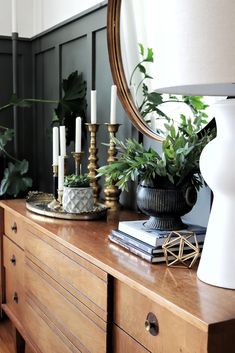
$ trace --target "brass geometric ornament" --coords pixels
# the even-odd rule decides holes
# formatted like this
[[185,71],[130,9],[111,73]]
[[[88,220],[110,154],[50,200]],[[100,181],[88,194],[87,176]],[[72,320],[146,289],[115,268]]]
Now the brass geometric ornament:
[[200,251],[196,235],[194,232],[184,231],[172,231],[167,238],[162,246],[164,253],[166,261],[167,266],[172,267],[182,267],[182,265],[185,267],[191,268],[199,256],[200,255]]

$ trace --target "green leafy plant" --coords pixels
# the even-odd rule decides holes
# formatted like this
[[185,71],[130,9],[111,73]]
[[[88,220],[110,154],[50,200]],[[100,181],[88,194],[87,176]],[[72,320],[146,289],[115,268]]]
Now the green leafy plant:
[[[27,159],[20,160],[16,158],[7,151],[7,144],[13,140],[14,136],[14,130],[1,125],[0,128],[0,155],[6,159],[7,165],[3,173],[3,177],[0,184],[0,196],[7,195],[17,197],[20,193],[25,191],[32,186],[32,179],[27,176],[29,165]],[[29,108],[32,104],[36,102],[50,103],[56,103],[59,101],[50,100],[30,99],[18,98],[14,93],[10,99],[8,103],[0,108],[0,112],[8,109],[14,107],[25,108]]]
[[72,140],[74,142],[75,120],[78,115],[79,116],[85,119],[86,105],[87,107],[86,96],[86,92],[87,88],[86,81],[84,81],[82,73],[78,74],[78,72],[74,71],[67,78],[62,81],[62,86],[64,94],[60,101],[55,109],[55,114],[53,120],[53,124],[58,123],[66,126],[66,141],[68,146]]
[[64,186],[69,187],[89,187],[90,181],[90,176],[89,178],[88,174],[83,174],[79,175],[71,174],[72,175],[65,176],[64,185]]
[[[131,88],[135,86],[133,82],[135,74],[138,72],[142,75],[142,78],[135,89],[135,101],[141,116],[144,118],[147,123],[150,123],[149,117],[151,113],[156,113],[158,118],[159,119],[163,119],[170,123],[174,122],[175,125],[177,123],[164,112],[164,105],[167,103],[182,103],[188,106],[191,110],[194,116],[197,120],[196,124],[198,128],[202,128],[207,122],[208,117],[205,111],[208,105],[203,102],[203,96],[188,96],[164,95],[160,93],[153,91],[149,91],[148,82],[154,79],[147,72],[145,65],[154,62],[154,54],[152,48],[147,48],[146,51],[144,47],[140,42],[139,44],[141,60],[135,67],[131,75],[129,83]],[[158,127],[157,131],[159,135],[165,137],[165,131]],[[141,101],[138,103],[139,91],[142,90]]]
[[[131,86],[135,72],[139,71],[143,76],[140,82],[137,86],[136,95],[138,95],[138,91],[142,86],[143,96],[143,100],[138,106],[141,115],[146,119],[149,113],[156,112],[159,118],[164,120],[163,129],[157,129],[163,138],[162,147],[162,154],[160,154],[152,148],[145,149],[142,144],[133,139],[128,139],[123,143],[114,137],[112,142],[115,143],[119,153],[117,160],[109,164],[98,169],[98,176],[105,175],[107,184],[115,184],[122,190],[128,190],[128,184],[129,180],[156,180],[159,178],[165,178],[171,183],[179,187],[187,181],[192,183],[197,190],[202,186],[203,180],[199,168],[199,158],[203,148],[215,135],[215,129],[203,129],[207,121],[208,116],[204,110],[208,107],[203,101],[203,97],[199,96],[184,96],[180,97],[169,95],[165,101],[162,94],[155,92],[150,92],[145,81],[151,79],[144,65],[153,62],[153,51],[149,47],[146,54],[142,44],[140,44],[140,53],[142,57],[141,61],[135,66],[130,79]],[[182,113],[177,122],[162,111],[162,104],[171,102],[183,103],[191,109],[192,117],[187,117]]]
[[108,184],[115,184],[122,190],[128,190],[128,180],[154,180],[160,177],[166,178],[174,185],[179,186],[188,180],[194,185],[197,190],[202,186],[203,180],[199,168],[199,158],[202,150],[208,142],[215,136],[213,131],[207,132],[199,137],[197,130],[197,124],[195,120],[190,120],[190,123],[186,124],[183,116],[180,127],[177,131],[173,125],[167,125],[165,129],[169,132],[162,144],[162,153],[161,155],[152,148],[145,149],[142,144],[133,139],[127,139],[124,143],[115,138],[113,140],[119,152],[117,160],[109,165],[103,166],[98,169],[98,176],[105,175]]
[[[25,191],[32,186],[32,178],[27,177],[28,167],[28,161],[24,159],[20,160],[11,155],[7,150],[7,144],[13,139],[14,135],[14,130],[8,128],[4,126],[0,126],[0,155],[8,160],[8,164],[4,171],[2,179],[0,185],[0,196],[7,195],[16,197],[21,192]],[[24,99],[18,99],[14,94],[11,98],[9,103],[1,107],[0,106],[0,111],[10,108],[14,106],[21,107],[28,107],[32,104]]]
[[0,189],[0,195],[9,194],[7,195],[12,195],[15,197],[21,192],[25,191],[32,186],[32,179],[26,176],[26,175],[28,171],[28,161],[24,159],[25,160],[19,161],[17,160],[15,163],[11,162],[8,163],[8,167],[6,169],[5,167],[4,176],[1,182]]
[[[86,103],[86,82],[83,80],[82,75],[75,71],[70,74],[67,79],[63,80],[62,84],[64,95],[60,100],[52,100],[28,98],[20,98],[13,94],[8,103],[0,108],[0,112],[13,107],[26,108],[31,107],[33,103],[42,103],[57,104],[57,108],[55,108],[55,115],[52,121],[52,124],[58,123],[66,126],[67,138],[66,140],[68,145],[74,140],[75,122],[75,118],[78,116],[85,117]],[[7,150],[7,144],[11,142],[14,137],[14,130],[0,125],[0,153],[7,161],[7,167],[5,168],[3,178],[0,184],[0,196],[7,195],[16,197],[22,192],[26,191],[30,187],[32,186],[32,179],[26,176],[28,171],[28,161],[24,159],[20,160],[11,155]]]

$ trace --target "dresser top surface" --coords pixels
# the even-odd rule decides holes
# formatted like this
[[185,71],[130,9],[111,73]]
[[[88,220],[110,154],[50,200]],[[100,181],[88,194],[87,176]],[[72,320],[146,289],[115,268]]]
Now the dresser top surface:
[[55,219],[37,215],[27,210],[25,204],[25,200],[6,200],[0,202],[0,206],[19,216],[23,217],[27,224],[32,225],[74,252],[82,256],[114,277],[124,282],[134,288],[140,291],[145,295],[169,308],[189,321],[193,322],[206,330],[210,324],[231,320],[235,320],[235,290],[231,290],[213,287],[202,282],[196,277],[196,269],[172,268],[167,268],[165,264],[158,264],[152,265],[112,243],[107,239],[112,229],[117,228],[118,220],[130,220],[142,218],[139,214],[133,212],[121,211],[118,213],[108,213],[107,220],[85,221],[72,221]]

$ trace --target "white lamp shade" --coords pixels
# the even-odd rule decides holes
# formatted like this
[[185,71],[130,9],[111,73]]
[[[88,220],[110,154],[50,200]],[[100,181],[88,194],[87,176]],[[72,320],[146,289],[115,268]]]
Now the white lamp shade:
[[157,0],[157,6],[155,26],[156,26],[156,53],[154,63],[156,67],[157,76],[154,89],[163,93],[169,93],[193,95],[224,95],[235,96],[235,42],[234,38],[235,32],[235,1],[231,0]]

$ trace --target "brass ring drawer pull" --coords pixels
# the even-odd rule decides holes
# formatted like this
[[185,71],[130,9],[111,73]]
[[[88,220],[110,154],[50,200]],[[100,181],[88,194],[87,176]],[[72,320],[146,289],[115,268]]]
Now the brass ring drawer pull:
[[157,319],[155,315],[156,314],[150,313],[149,312],[145,321],[145,327],[146,331],[148,331],[151,335],[156,336],[159,332],[159,327]]
[[15,291],[12,298],[14,302],[18,304],[19,298],[18,297],[18,293],[16,292]]
[[16,265],[16,258],[14,254],[13,254],[10,260],[10,262],[14,265]]
[[17,225],[15,221],[11,227],[11,230],[15,233],[17,233]]

